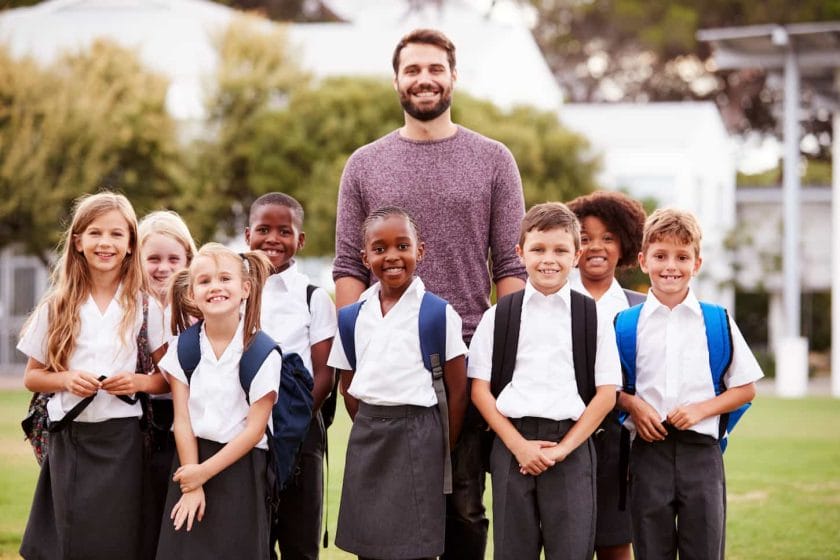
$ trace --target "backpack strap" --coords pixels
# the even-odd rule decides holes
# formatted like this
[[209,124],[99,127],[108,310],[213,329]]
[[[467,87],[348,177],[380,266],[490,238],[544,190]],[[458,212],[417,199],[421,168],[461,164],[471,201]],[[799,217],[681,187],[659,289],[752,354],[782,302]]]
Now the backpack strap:
[[[704,320],[709,358],[709,362],[715,394],[719,395],[727,389],[724,378],[731,364],[733,356],[733,345],[728,313],[724,307],[715,304],[704,302],[700,302]],[[719,422],[718,438],[722,451],[725,451],[728,441],[728,432],[737,422],[751,403],[747,403],[733,411],[720,414]]]
[[306,288],[306,299],[307,307],[311,314],[311,300],[314,293],[318,287],[312,284],[308,284]]
[[277,350],[282,356],[282,352],[277,342],[264,332],[260,330],[256,333],[248,347],[243,352],[239,366],[239,375],[240,383],[245,393],[246,400],[250,406],[249,390],[254,378],[265,360],[272,351]]
[[632,290],[627,289],[623,289],[623,291],[630,307],[632,307],[643,303],[646,299],[646,294]]
[[431,372],[433,385],[436,396],[441,423],[444,443],[444,494],[452,494],[452,472],[449,431],[449,411],[444,376],[444,364],[446,360],[446,301],[426,290],[421,301],[418,322],[420,348],[425,368]]
[[616,339],[623,376],[623,392],[635,396],[636,378],[637,329],[642,305],[636,305],[618,313],[615,317],[614,322]]
[[576,380],[579,394],[586,406],[596,394],[594,372],[597,342],[597,309],[595,300],[575,290],[571,290],[572,353]]
[[491,392],[496,399],[501,392],[511,381],[516,361],[522,309],[524,298],[524,289],[504,296],[498,300],[495,312],[491,377]]
[[[623,381],[623,391],[628,394],[635,395],[636,375],[637,328],[641,310],[643,305],[639,304],[617,314],[614,319],[614,323],[617,346],[622,369]],[[619,511],[625,511],[629,470],[630,432],[623,424],[629,415],[622,410],[619,414],[619,421],[622,425],[620,436],[619,457]]]
[[338,332],[345,355],[350,365],[351,370],[355,371],[356,367],[355,332],[355,328],[359,313],[362,306],[366,300],[362,300],[339,309],[337,318],[338,322]]
[[177,354],[180,366],[184,373],[189,384],[192,375],[199,363],[201,358],[200,347],[200,331],[203,321],[199,321],[185,330],[178,336],[177,349]]

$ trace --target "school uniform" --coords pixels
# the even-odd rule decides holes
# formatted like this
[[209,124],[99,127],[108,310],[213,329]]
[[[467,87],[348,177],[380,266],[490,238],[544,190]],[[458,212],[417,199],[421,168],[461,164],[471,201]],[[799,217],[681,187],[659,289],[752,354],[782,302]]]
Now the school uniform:
[[[143,415],[140,403],[129,404],[101,389],[75,420],[59,432],[50,434],[48,457],[41,470],[20,550],[21,556],[28,559],[84,558],[88,559],[139,558],[141,541],[142,441],[138,419]],[[124,311],[118,300],[122,291],[121,285],[105,311],[101,312],[91,296],[80,306],[76,347],[68,361],[67,369],[85,371],[97,376],[111,376],[124,371],[135,371],[137,360],[137,336],[143,320],[141,295],[137,297],[137,313],[132,330],[123,337],[118,334]],[[40,305],[17,346],[20,351],[41,363],[46,363],[49,313],[46,305]],[[47,409],[51,422],[60,420],[83,398],[61,390],[50,398]],[[148,342],[153,350],[164,343],[161,309],[155,302],[149,301]]]
[[[372,286],[360,297],[367,302],[361,307],[355,328],[356,369],[348,392],[359,401],[359,408],[350,433],[335,543],[338,547],[362,557],[389,559],[432,557],[443,553],[445,525],[444,463],[447,452],[431,374],[424,366],[419,344],[418,310],[426,287],[419,278],[415,278],[397,303],[383,317],[379,300],[379,283]],[[461,319],[451,306],[446,307],[446,361],[467,353],[467,349],[462,340]],[[351,369],[339,337],[335,337],[328,364],[342,370]]]
[[[715,416],[700,421],[689,430],[678,430],[665,423],[668,433],[665,441],[647,442],[637,437],[633,440],[630,456],[630,502],[633,524],[633,545],[636,558],[649,559],[675,559],[678,553],[681,560],[723,558],[726,502],[723,461],[718,441],[719,417]],[[706,401],[715,397],[702,312],[693,290],[689,291],[684,301],[671,309],[659,302],[653,292],[649,292],[640,314],[637,330],[636,395],[656,410],[662,421],[678,406]],[[732,362],[724,378],[727,388],[753,383],[764,375],[734,322],[730,320],[733,348]],[[635,437],[633,421],[629,417],[625,423]]]
[[[594,548],[596,505],[596,461],[594,445],[590,437],[566,458],[538,476],[522,475],[515,457],[497,437],[491,450],[490,465],[493,493],[494,555],[496,559],[539,559],[542,545],[547,559],[591,559]],[[497,410],[509,419],[526,439],[561,440],[586,408],[577,388],[572,351],[571,292],[568,282],[556,293],[546,296],[535,289],[529,281],[524,292],[517,357],[511,381],[500,393],[496,401]],[[471,343],[468,377],[491,381],[495,310],[495,305],[483,315]],[[598,320],[595,366],[595,386],[620,385],[620,366],[611,322]]]
[[[620,492],[618,475],[621,426],[619,422],[618,409],[614,409],[607,416],[601,426],[593,436],[598,461],[597,476],[597,511],[595,548],[623,545],[632,541],[632,526],[629,507],[622,511],[619,507]],[[599,322],[608,322],[612,325],[615,315],[629,307],[627,296],[618,281],[613,277],[610,287],[596,302]],[[569,281],[572,289],[592,297],[581,281],[579,272],[575,270],[570,276]]]
[[[271,541],[272,557],[276,557],[274,550],[275,541],[279,543],[281,556],[285,560],[305,559],[314,560],[319,556],[324,485],[323,466],[326,432],[320,410],[313,418],[300,452],[292,481],[281,493],[277,515],[272,518]],[[287,269],[268,278],[262,293],[261,329],[278,342],[283,352],[291,352],[299,354],[308,370],[314,374],[310,347],[334,336],[337,324],[334,304],[325,290],[318,288],[313,293],[308,305],[306,300],[309,278],[298,271],[297,264],[293,261]]]
[[[189,558],[269,558],[268,541],[269,511],[266,479],[268,442],[264,434],[252,450],[204,484],[206,506],[204,519],[194,522],[191,532],[184,527],[176,532],[167,514],[162,520],[157,555],[162,560]],[[237,332],[218,360],[202,327],[199,337],[201,358],[188,383],[177,356],[177,337],[169,343],[168,351],[158,365],[170,377],[170,383],[189,384],[188,406],[191,426],[198,443],[199,462],[203,462],[220,450],[245,429],[250,406],[239,380],[239,365],[243,351],[243,321],[239,322]],[[252,404],[272,392],[276,401],[280,379],[281,356],[273,351],[267,357],[253,379],[248,396]],[[164,511],[170,512],[181,496],[179,484],[170,482]],[[180,465],[177,454],[171,470],[172,475]]]

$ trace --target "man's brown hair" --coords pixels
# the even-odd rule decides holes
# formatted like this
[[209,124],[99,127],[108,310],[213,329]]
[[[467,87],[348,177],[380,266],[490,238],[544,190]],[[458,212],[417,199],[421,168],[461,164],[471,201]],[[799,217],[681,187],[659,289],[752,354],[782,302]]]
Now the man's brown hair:
[[455,49],[454,45],[442,32],[432,29],[415,29],[406,35],[400,40],[395,49],[392,58],[392,65],[395,74],[398,74],[401,50],[409,44],[414,43],[426,44],[435,46],[445,51],[447,55],[450,71],[454,71],[456,66]]
[[642,253],[645,254],[651,244],[663,241],[674,241],[682,245],[692,245],[696,256],[700,256],[700,245],[702,237],[701,229],[694,215],[687,211],[671,208],[655,210],[646,220],[643,232],[642,247]]
[[546,202],[532,207],[525,215],[521,224],[519,246],[524,247],[525,240],[527,233],[534,230],[539,231],[547,231],[555,229],[561,229],[571,234],[574,240],[576,251],[580,249],[580,224],[576,216],[565,204],[558,202]]

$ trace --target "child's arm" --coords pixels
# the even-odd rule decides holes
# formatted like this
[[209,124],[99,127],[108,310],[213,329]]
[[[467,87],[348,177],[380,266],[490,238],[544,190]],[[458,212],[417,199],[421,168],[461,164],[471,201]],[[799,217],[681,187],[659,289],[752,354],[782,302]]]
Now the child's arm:
[[352,382],[354,371],[350,370],[338,370],[340,374],[340,389],[345,405],[345,407],[351,419],[351,421],[355,419],[355,416],[358,410],[358,400],[349,393],[349,388]]
[[86,397],[95,394],[102,384],[94,374],[79,370],[71,370],[60,372],[48,371],[45,365],[35,359],[30,357],[27,362],[24,375],[24,384],[27,389],[33,392],[53,393],[65,391],[77,396]]
[[660,419],[659,413],[650,405],[636,395],[631,395],[622,391],[618,395],[617,403],[619,408],[629,413],[639,436],[644,440],[650,442],[664,440],[667,435],[667,430]]
[[556,463],[550,458],[544,448],[556,446],[555,442],[536,440],[526,440],[513,425],[508,418],[501,414],[496,407],[496,401],[490,390],[490,382],[474,378],[472,385],[472,400],[490,427],[516,458],[520,467],[524,473],[535,475],[540,474]]
[[730,388],[713,398],[708,400],[696,403],[680,406],[670,412],[667,417],[668,422],[678,429],[683,430],[689,429],[705,418],[718,415],[735,410],[755,397],[755,383],[746,383],[748,384]]
[[333,338],[328,338],[317,343],[311,346],[310,350],[313,369],[313,378],[314,382],[313,393],[313,413],[321,408],[322,404],[333,388],[334,376],[334,369],[326,364],[332,347]]
[[182,492],[189,492],[200,487],[208,480],[241,458],[257,445],[265,433],[272,407],[276,399],[276,392],[271,391],[250,405],[245,427],[239,434],[226,444],[215,454],[200,464],[184,464],[176,470],[173,480],[180,483]]
[[[190,422],[188,402],[189,398],[189,386],[175,379],[171,384],[174,414],[173,426],[174,436],[180,465],[198,464],[198,451],[197,442]],[[190,492],[185,492],[182,487],[182,496],[173,508],[170,515],[175,530],[179,530],[186,521],[187,531],[191,530],[194,520],[201,521],[203,518],[206,504],[203,488],[200,487]]]
[[460,355],[446,362],[444,369],[444,382],[446,387],[449,422],[449,434],[450,450],[454,448],[460,434],[467,405],[466,380],[466,360],[464,355]]
[[566,434],[556,447],[547,450],[546,454],[557,462],[561,462],[591,436],[609,412],[614,408],[616,399],[616,389],[614,385],[603,385],[596,388],[596,393],[578,420]]

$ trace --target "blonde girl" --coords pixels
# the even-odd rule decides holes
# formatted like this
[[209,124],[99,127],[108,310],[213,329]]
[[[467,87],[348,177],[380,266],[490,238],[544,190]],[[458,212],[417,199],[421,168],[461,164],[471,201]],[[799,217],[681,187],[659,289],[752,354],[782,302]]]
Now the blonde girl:
[[[137,338],[144,320],[141,291],[145,284],[137,243],[137,220],[132,206],[124,196],[105,192],[80,198],[76,203],[71,224],[62,241],[61,255],[53,274],[52,286],[25,326],[18,347],[28,357],[23,384],[33,392],[54,393],[47,406],[51,425],[64,427],[50,435],[48,456],[42,467],[20,551],[24,558],[71,558],[102,559],[139,557],[141,519],[141,435],[138,421],[142,410],[134,395],[139,392],[160,393],[169,389],[161,374],[135,375],[138,351]],[[148,307],[148,343],[154,359],[163,352],[163,321],[160,306],[153,304]]]
[[[139,243],[141,259],[151,293],[162,307],[168,338],[175,332],[171,324],[171,309],[168,303],[170,281],[176,273],[190,265],[197,251],[195,243],[186,224],[178,214],[172,211],[155,211],[146,215],[139,223]],[[151,413],[151,442],[149,453],[145,456],[143,506],[143,538],[144,558],[154,558],[156,550],[172,462],[175,452],[175,441],[172,433],[173,409],[171,393],[150,398]]]
[[172,211],[154,211],[145,216],[139,223],[139,243],[143,265],[148,279],[151,293],[155,296],[162,307],[166,307],[170,280],[174,274],[190,265],[197,251],[195,243],[187,225],[177,213]]
[[240,255],[217,243],[208,243],[200,249],[190,267],[176,274],[171,286],[173,318],[181,332],[195,315],[199,318],[200,361],[188,380],[178,358],[178,341],[173,339],[160,365],[170,379],[175,413],[174,428],[177,450],[165,511],[170,514],[162,520],[157,558],[268,558],[269,513],[266,488],[267,444],[265,433],[280,382],[281,355],[275,351],[269,354],[254,378],[247,398],[239,380],[239,361],[259,328],[262,286],[270,273],[271,263],[262,252],[251,252]]

